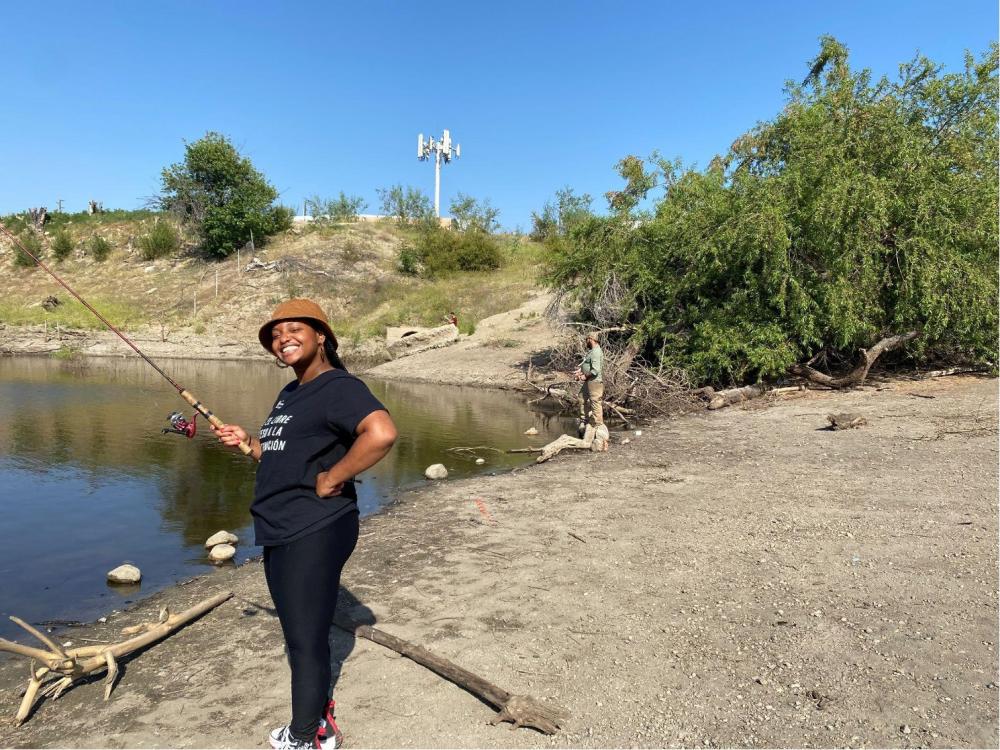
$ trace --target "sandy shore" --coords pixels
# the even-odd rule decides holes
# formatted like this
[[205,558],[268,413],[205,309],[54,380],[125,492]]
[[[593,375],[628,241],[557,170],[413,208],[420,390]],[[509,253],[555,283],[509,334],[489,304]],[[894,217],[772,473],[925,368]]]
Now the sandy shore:
[[[390,511],[364,521],[360,546],[345,571],[343,610],[467,667],[507,690],[556,703],[571,712],[563,730],[554,736],[490,726],[491,708],[427,670],[375,644],[333,631],[339,714],[349,747],[787,746],[970,747],[997,745],[997,381],[964,376],[848,393],[809,393],[765,407],[690,415],[651,426],[605,453],[572,455],[506,475],[440,483],[404,495]],[[111,701],[103,704],[101,680],[77,686],[57,701],[47,701],[22,728],[0,727],[0,746],[9,747],[264,747],[267,729],[288,719],[288,669],[258,562],[176,586],[100,623],[61,632],[62,641],[117,639],[121,627],[154,618],[163,603],[175,611],[224,589],[236,593],[230,602],[128,662]],[[0,706],[12,716],[27,669],[23,659],[0,661]],[[862,411],[870,424],[856,431],[824,431],[826,412]]]

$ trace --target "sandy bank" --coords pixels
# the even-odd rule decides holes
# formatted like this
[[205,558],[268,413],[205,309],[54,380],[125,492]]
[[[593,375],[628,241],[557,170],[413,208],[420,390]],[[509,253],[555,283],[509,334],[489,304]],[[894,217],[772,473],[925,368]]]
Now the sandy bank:
[[[380,627],[450,658],[510,691],[550,700],[572,711],[564,731],[553,737],[487,725],[492,711],[471,696],[379,646],[334,631],[339,714],[350,747],[745,746],[997,746],[997,382],[989,379],[952,378],[851,393],[808,393],[769,408],[691,415],[652,427],[606,454],[568,456],[512,474],[436,484],[405,495],[391,511],[364,521],[360,546],[345,572],[342,602],[356,618],[374,617]],[[16,747],[262,747],[268,728],[287,719],[287,666],[259,564],[252,563],[173,588],[102,624],[64,631],[63,640],[116,638],[119,627],[151,618],[163,602],[176,610],[225,588],[237,595],[216,611],[128,663],[111,702],[101,703],[102,683],[84,684],[40,709],[22,729],[0,728],[0,745]],[[22,661],[0,660],[0,705],[12,715],[26,670]],[[827,411],[866,413],[870,426],[845,432],[821,431]]]

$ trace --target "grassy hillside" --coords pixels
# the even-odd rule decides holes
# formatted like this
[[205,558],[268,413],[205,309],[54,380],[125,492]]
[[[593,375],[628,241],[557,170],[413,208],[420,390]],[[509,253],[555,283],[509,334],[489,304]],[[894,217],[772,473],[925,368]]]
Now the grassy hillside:
[[[382,336],[387,325],[438,325],[449,310],[456,310],[465,330],[480,319],[518,306],[535,286],[542,255],[541,247],[523,238],[502,237],[504,264],[498,271],[454,273],[434,280],[407,275],[398,270],[398,250],[410,239],[408,230],[389,223],[294,227],[255,252],[265,267],[247,272],[248,251],[217,262],[199,257],[189,237],[173,257],[143,261],[138,243],[159,217],[152,212],[112,212],[101,215],[58,215],[46,225],[45,262],[115,324],[130,330],[153,329],[165,337],[180,330],[239,338],[250,336],[278,302],[292,296],[311,296],[326,309],[343,343],[357,345],[365,339]],[[46,273],[37,267],[15,267],[10,243],[0,241],[0,323],[23,326],[44,324],[78,328],[96,328],[102,325]],[[51,239],[59,229],[69,233],[75,248],[62,262],[52,259]],[[94,234],[106,238],[112,247],[107,259],[98,262],[86,252]],[[51,294],[61,303],[49,312],[41,304]],[[2,219],[13,230],[18,229],[18,220]]]

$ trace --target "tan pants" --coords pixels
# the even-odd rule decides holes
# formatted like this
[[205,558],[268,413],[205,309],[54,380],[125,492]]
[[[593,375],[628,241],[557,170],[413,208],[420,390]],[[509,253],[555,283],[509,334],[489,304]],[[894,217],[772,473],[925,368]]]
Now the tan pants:
[[603,406],[602,401],[604,389],[604,382],[589,380],[583,383],[581,395],[581,419],[596,427],[604,424],[603,417]]

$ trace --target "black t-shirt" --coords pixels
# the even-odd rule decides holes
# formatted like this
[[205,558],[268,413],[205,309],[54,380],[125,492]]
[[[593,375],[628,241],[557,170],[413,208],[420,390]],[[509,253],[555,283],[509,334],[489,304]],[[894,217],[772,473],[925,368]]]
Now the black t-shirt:
[[356,426],[372,412],[385,409],[362,381],[344,371],[335,369],[322,373],[302,386],[295,380],[283,388],[259,433],[262,452],[256,475],[255,493],[252,508],[256,545],[269,546],[288,543],[319,529],[357,508],[357,496],[353,481],[346,482],[340,495],[322,499],[315,492],[315,481],[318,474],[329,469],[343,457],[354,443]]

